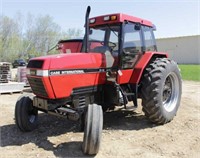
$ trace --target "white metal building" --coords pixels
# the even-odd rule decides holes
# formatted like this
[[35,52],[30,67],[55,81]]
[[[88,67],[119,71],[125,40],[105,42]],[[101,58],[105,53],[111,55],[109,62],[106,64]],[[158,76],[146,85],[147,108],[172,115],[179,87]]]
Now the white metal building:
[[169,57],[176,61],[179,64],[200,64],[200,35],[195,35],[193,36],[174,37],[170,38],[161,38],[156,40],[157,42],[158,51],[163,52],[167,52],[169,55]]

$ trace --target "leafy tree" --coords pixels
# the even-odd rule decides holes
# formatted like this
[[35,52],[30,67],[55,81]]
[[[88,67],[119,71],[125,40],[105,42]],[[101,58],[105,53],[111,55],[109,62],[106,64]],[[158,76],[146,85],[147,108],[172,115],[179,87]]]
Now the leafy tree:
[[19,32],[20,29],[19,28],[18,24],[12,19],[6,16],[2,16],[0,20],[0,28],[1,48],[0,53],[1,59],[2,61],[11,59],[13,57],[11,56],[16,57],[18,53],[18,50],[20,50],[20,46],[19,48],[21,38]]
[[79,37],[84,36],[82,34],[82,30],[73,28],[70,28],[68,29],[66,34],[67,38],[81,38]]
[[[36,17],[29,13],[27,16],[23,16],[19,11],[13,19],[4,15],[0,15],[0,61],[6,61],[11,62],[17,58],[22,58],[26,59],[30,57],[40,56],[42,55],[46,55],[48,50],[55,46],[59,40],[64,39],[76,38],[82,36],[82,30],[73,28],[68,29],[66,32],[62,30],[60,26],[53,21],[53,18],[48,15],[41,15]],[[57,51],[51,51],[51,53],[57,53]]]

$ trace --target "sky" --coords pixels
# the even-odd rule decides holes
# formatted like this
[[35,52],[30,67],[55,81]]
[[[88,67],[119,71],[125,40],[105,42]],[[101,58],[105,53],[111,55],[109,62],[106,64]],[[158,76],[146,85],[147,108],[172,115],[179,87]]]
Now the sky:
[[16,13],[19,12],[25,16],[30,13],[36,16],[43,15],[50,15],[54,20],[64,31],[70,28],[74,28],[84,30],[84,24],[85,12],[88,5],[92,6],[90,16],[91,17],[113,13],[124,13],[145,19],[149,20],[156,25],[157,29],[154,35],[158,38],[173,37],[181,36],[200,35],[200,0],[56,0],[0,0],[0,14],[10,17],[15,17]]

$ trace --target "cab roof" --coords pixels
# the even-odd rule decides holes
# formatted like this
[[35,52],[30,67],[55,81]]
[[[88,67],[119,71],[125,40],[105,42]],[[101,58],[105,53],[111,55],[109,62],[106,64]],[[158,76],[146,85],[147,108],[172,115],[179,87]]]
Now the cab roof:
[[[123,23],[125,21],[136,23],[141,23],[139,24],[145,25],[150,27],[154,27],[153,26],[152,22],[151,22],[147,20],[136,17],[121,13],[114,13],[116,14],[111,14],[99,16],[91,18],[90,19],[90,27],[96,26],[99,25],[107,24],[118,23]],[[106,20],[103,18],[110,17],[110,19],[113,15],[113,17],[116,16],[116,19],[114,18],[112,18],[116,20],[107,20]],[[92,23],[91,23],[93,19],[93,21],[96,21]]]

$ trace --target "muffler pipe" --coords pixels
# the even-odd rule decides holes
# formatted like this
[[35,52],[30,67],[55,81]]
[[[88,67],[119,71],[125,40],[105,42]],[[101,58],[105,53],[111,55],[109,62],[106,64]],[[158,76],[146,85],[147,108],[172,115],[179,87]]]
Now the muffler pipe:
[[90,5],[89,7],[88,5],[85,17],[85,41],[84,39],[85,43],[84,45],[85,49],[84,52],[88,53],[86,52],[88,52],[89,44],[89,16],[91,9]]

